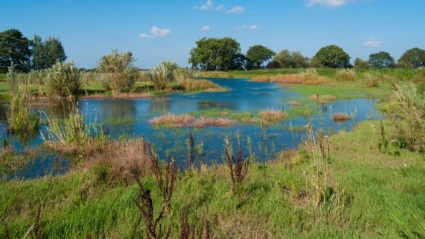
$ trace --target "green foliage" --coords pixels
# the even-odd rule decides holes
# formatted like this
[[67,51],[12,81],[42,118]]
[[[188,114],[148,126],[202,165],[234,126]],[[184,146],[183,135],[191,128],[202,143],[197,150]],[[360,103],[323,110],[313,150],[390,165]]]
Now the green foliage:
[[180,83],[183,82],[192,80],[194,76],[193,75],[194,73],[192,69],[188,68],[179,68],[175,70],[174,75],[175,80]]
[[275,56],[273,60],[276,61],[280,64],[280,68],[307,68],[309,65],[309,59],[301,54],[302,53],[298,51],[290,52],[289,50],[285,49],[280,52]]
[[160,63],[153,68],[148,71],[149,76],[152,83],[157,90],[164,90],[168,83],[169,83],[175,80],[174,71],[178,69],[178,65],[175,63],[168,60]]
[[414,84],[402,86],[396,85],[394,87],[394,98],[391,104],[391,110],[389,116],[392,118],[396,128],[396,136],[399,147],[406,147],[412,150],[423,152],[425,152],[425,99],[423,95],[419,95]]
[[62,44],[58,38],[49,38],[43,42],[41,36],[35,35],[33,40],[31,46],[33,53],[32,65],[32,69],[36,70],[40,70],[45,69],[52,67],[55,63],[60,62],[64,62],[67,58],[64,51]]
[[262,68],[263,64],[269,61],[276,53],[268,48],[264,46],[260,45],[256,45],[251,47],[250,47],[247,52],[246,57],[248,61],[247,66],[248,69],[257,69]]
[[10,128],[16,131],[20,132],[24,132],[28,133],[37,130],[39,127],[39,119],[35,113],[31,111],[30,102],[31,104],[31,89],[29,85],[18,84],[15,91],[12,95],[9,108],[8,109],[7,114]]
[[19,30],[15,29],[10,29],[0,33],[0,73],[4,73],[8,71],[8,67],[12,66],[12,63],[17,71],[24,72],[29,72],[30,66],[31,51],[29,47],[30,46],[30,42]]
[[241,54],[240,45],[237,41],[231,38],[227,37],[219,39],[215,38],[202,38],[196,42],[196,46],[191,50],[189,62],[193,68],[199,68],[205,71],[224,71],[240,69],[244,65],[245,57]]
[[400,57],[399,61],[398,59],[398,64],[403,67],[407,67],[416,68],[425,66],[425,50],[418,48],[413,48],[408,50]]
[[366,61],[359,58],[356,58],[354,62],[354,68],[359,69],[369,69],[369,63]]
[[46,91],[49,96],[56,96],[67,97],[76,95],[80,89],[81,83],[81,74],[73,62],[69,62],[65,63],[58,62],[51,67],[51,68],[46,71]]
[[395,62],[393,57],[387,52],[382,51],[380,52],[369,55],[369,63],[371,68],[384,68],[393,67],[395,66]]
[[133,65],[135,59],[130,51],[119,53],[115,48],[110,55],[103,56],[98,64],[99,71],[103,73],[107,73],[103,79],[102,83],[106,89],[112,89],[114,94],[116,94],[126,90],[134,90],[136,80],[138,76],[138,70]]
[[335,45],[329,45],[331,46],[322,47],[316,54],[312,59],[312,63],[314,67],[320,65],[324,67],[333,68],[345,68],[349,67],[350,63],[349,64],[350,56],[343,49]]
[[355,70],[353,69],[341,69],[337,71],[336,76],[337,81],[356,81],[357,79],[357,74]]

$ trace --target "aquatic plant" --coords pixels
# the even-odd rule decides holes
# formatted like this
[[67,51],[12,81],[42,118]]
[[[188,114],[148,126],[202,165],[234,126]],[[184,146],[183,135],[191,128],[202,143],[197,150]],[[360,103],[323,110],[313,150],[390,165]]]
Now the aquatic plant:
[[259,114],[259,118],[263,121],[267,122],[268,123],[275,123],[283,120],[287,118],[288,116],[284,110],[283,109],[281,110],[268,110],[260,111]]
[[7,111],[9,126],[12,131],[21,132],[33,132],[39,128],[39,119],[36,113],[31,110],[31,88],[27,85],[20,84],[16,86],[17,88],[15,94],[12,95],[11,99],[10,104]]
[[51,97],[55,96],[68,97],[76,95],[80,89],[82,83],[81,80],[81,74],[73,62],[69,62],[65,63],[58,62],[46,71],[45,82],[46,80],[46,91],[47,95]]
[[332,95],[323,95],[315,94],[317,95],[313,95],[308,98],[311,100],[315,100],[319,103],[326,103],[330,101],[335,101],[338,99],[334,96]]
[[345,113],[335,113],[333,116],[333,120],[336,122],[342,122],[347,121],[351,119],[351,117]]

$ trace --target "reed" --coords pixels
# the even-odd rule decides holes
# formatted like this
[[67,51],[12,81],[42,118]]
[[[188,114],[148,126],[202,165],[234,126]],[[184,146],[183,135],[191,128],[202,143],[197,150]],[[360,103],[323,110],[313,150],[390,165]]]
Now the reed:
[[352,118],[350,116],[344,113],[335,113],[333,116],[333,120],[336,122],[343,122],[348,121]]

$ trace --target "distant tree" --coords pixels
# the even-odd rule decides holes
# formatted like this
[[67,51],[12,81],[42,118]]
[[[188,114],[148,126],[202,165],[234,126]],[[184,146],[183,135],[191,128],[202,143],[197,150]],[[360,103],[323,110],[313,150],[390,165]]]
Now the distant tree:
[[309,60],[308,58],[303,56],[300,51],[290,52],[289,50],[285,49],[280,52],[275,56],[273,60],[279,62],[281,68],[305,68],[309,66]]
[[23,72],[28,72],[30,68],[30,59],[31,57],[30,42],[19,30],[15,29],[11,29],[1,32],[0,33],[0,73],[6,73],[9,67],[13,64],[16,70]]
[[277,69],[281,68],[280,65],[280,63],[278,61],[274,60],[270,61],[266,66],[266,68],[271,69]]
[[244,57],[242,56],[240,48],[240,44],[235,40],[228,37],[219,39],[215,38],[202,38],[196,42],[196,46],[191,50],[190,55],[189,63],[191,63],[193,68],[197,68],[198,66],[201,70],[210,71],[225,71],[232,70],[236,69],[240,67],[240,63],[244,61]]
[[425,50],[418,48],[414,48],[407,50],[401,57],[398,61],[398,63],[400,66],[407,67],[416,68],[420,67],[425,66]]
[[393,67],[395,66],[395,62],[393,57],[387,52],[383,51],[369,55],[369,64],[371,68],[384,68]]
[[262,68],[263,64],[269,61],[276,53],[268,48],[264,46],[260,45],[256,45],[249,48],[246,55],[248,69],[257,69]]
[[359,58],[356,58],[354,62],[354,68],[359,69],[367,69],[369,68],[369,64],[368,61],[363,60]]
[[49,68],[58,62],[64,62],[67,58],[64,51],[62,44],[59,39],[50,37],[45,41],[43,42],[41,36],[35,35],[31,45],[33,53],[32,66],[33,69],[38,70],[45,69]]
[[321,66],[331,68],[346,68],[350,66],[350,56],[341,48],[335,45],[329,45],[331,46],[322,47],[316,54],[313,58],[311,63],[315,66]]

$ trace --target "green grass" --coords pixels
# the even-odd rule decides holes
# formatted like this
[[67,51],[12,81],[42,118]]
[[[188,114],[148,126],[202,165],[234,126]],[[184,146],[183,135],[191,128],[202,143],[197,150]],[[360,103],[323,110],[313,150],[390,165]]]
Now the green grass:
[[333,95],[339,99],[362,98],[381,98],[391,93],[391,86],[388,84],[383,84],[379,87],[373,88],[361,87],[363,86],[347,85],[341,86],[337,85],[333,86],[334,85],[303,85],[299,84],[297,85],[289,85],[287,90],[289,91],[298,93],[299,95],[307,97],[318,94],[321,95]]
[[[423,180],[425,172],[423,155],[398,149],[391,146],[386,154],[381,153],[377,147],[381,136],[375,130],[379,128],[379,121],[361,123],[351,132],[342,132],[330,138],[331,149],[329,171],[331,176],[328,186],[329,190],[339,190],[339,200],[344,203],[339,207],[329,206],[316,208],[310,202],[310,196],[315,189],[303,175],[311,166],[313,162],[312,155],[306,150],[301,149],[298,154],[290,158],[283,158],[271,163],[251,165],[249,173],[238,194],[232,193],[229,176],[224,166],[206,168],[200,171],[189,171],[179,174],[177,188],[171,203],[172,207],[171,216],[164,221],[165,225],[172,224],[172,238],[178,237],[181,220],[186,204],[190,206],[189,222],[199,226],[202,219],[209,219],[212,234],[219,238],[251,238],[255,236],[262,238],[266,236],[297,238],[336,238],[349,237],[372,238],[397,238],[408,235],[424,236],[425,194],[425,186]],[[11,238],[22,237],[32,224],[38,205],[42,202],[41,223],[47,237],[55,237],[59,236],[68,238],[92,236],[118,237],[129,238],[144,234],[144,223],[132,200],[138,192],[137,186],[118,181],[108,181],[97,168],[83,171],[74,171],[64,176],[50,177],[27,181],[11,180],[0,183],[0,210],[4,216],[1,222],[7,222]],[[162,198],[151,176],[142,179],[143,186],[151,191],[156,211],[161,207]],[[389,122],[384,122],[389,135],[393,130]],[[0,237],[4,236],[4,232],[0,229]]]

